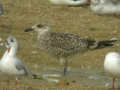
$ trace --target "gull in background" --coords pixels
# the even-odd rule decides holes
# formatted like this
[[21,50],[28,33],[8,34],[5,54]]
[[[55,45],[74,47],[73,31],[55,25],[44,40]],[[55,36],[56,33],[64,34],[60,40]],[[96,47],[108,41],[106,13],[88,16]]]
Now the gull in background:
[[105,14],[116,14],[114,15],[120,14],[120,0],[91,0],[91,5],[90,6],[92,11],[96,13],[97,14],[102,14],[100,15]]
[[115,88],[114,83],[116,78],[120,78],[120,54],[116,52],[110,52],[106,54],[104,64],[104,68],[107,73],[112,77],[113,77],[112,84],[112,88],[114,89]]
[[67,5],[74,6],[81,5],[85,5],[90,3],[90,0],[48,0],[52,3],[58,5]]

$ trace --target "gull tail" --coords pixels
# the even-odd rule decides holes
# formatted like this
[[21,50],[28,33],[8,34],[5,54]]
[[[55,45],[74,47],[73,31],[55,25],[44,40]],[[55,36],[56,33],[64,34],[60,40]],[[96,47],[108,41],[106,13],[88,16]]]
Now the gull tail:
[[110,40],[98,41],[94,40],[90,40],[89,43],[89,48],[92,49],[98,49],[112,46],[115,44],[112,44],[118,40],[116,39],[112,39]]
[[113,43],[117,41],[117,39],[110,39],[112,40],[108,40],[100,41],[98,43],[98,47],[96,48],[102,48],[112,46],[115,44]]

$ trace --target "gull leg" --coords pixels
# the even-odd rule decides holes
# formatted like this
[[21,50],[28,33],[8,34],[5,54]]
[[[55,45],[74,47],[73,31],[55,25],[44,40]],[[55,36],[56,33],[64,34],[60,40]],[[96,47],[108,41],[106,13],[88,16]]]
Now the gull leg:
[[7,80],[8,86],[8,90],[10,90],[10,80],[9,79]]
[[16,90],[17,90],[18,86],[18,78],[16,76],[15,84]]
[[113,78],[112,83],[112,87],[114,90],[115,87],[114,86],[115,78]]
[[63,58],[60,58],[60,64],[63,65],[64,63],[64,69],[62,75],[65,76],[67,71],[68,61]]
[[63,76],[65,76],[67,71],[68,62],[69,61],[65,60],[65,64],[63,74]]

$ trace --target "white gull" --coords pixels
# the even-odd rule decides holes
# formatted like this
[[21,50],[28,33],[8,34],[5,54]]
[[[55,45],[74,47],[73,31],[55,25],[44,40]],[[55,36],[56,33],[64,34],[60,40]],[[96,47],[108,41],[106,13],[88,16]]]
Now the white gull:
[[[23,63],[16,55],[18,47],[18,45],[17,40],[13,37],[8,37],[6,40],[5,45],[7,49],[4,54],[0,61],[0,70],[3,74],[8,75],[15,75],[17,77],[18,76],[30,76],[34,78],[37,76],[28,71],[26,67],[25,67]],[[17,82],[17,78],[16,77],[16,82]]]
[[104,68],[107,73],[111,76],[113,77],[112,86],[113,89],[114,87],[115,78],[120,78],[120,54],[116,52],[108,52],[110,53],[106,54],[104,64]]

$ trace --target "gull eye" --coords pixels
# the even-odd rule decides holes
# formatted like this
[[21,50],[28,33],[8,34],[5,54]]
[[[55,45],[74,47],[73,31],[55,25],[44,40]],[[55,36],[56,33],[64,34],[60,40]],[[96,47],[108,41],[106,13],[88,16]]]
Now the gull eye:
[[13,38],[12,40],[11,38],[11,42],[14,42]]

